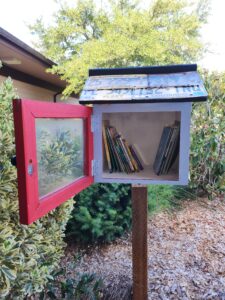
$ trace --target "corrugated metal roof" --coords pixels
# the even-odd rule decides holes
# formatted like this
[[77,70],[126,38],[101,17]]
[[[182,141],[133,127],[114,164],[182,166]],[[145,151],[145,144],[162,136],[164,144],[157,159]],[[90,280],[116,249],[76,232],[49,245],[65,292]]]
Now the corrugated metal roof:
[[115,103],[134,102],[161,102],[188,101],[186,102],[195,101],[202,101],[206,100],[207,94],[202,81],[197,71],[184,72],[155,74],[127,74],[91,76],[87,79],[86,83],[80,98],[80,103],[109,103],[117,102]]

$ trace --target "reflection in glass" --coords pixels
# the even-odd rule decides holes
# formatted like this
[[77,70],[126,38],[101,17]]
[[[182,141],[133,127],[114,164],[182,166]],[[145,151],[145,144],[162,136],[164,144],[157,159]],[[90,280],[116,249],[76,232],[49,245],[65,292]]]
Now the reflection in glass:
[[56,119],[40,118],[36,120],[36,136],[37,150],[38,172],[38,178],[39,198],[49,193],[57,190],[71,183],[76,179],[84,175],[84,147],[83,128],[84,124],[82,119]]

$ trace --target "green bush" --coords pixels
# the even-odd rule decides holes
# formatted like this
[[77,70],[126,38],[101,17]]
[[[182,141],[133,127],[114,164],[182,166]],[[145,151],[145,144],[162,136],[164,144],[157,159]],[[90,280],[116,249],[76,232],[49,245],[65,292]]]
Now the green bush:
[[76,204],[72,213],[72,216],[68,223],[67,230],[67,234],[68,236],[72,235],[76,240],[89,243],[94,242],[100,242],[104,241],[108,242],[113,240],[117,237],[122,235],[131,225],[131,215],[130,192],[130,185],[118,184],[95,184],[78,194],[75,198]]
[[196,199],[196,195],[195,191],[194,191],[187,186],[183,186],[161,185],[149,185],[148,188],[148,210],[150,214],[156,213],[161,211],[164,210],[169,210],[176,209],[181,207],[181,202],[184,200],[191,200]]
[[190,170],[190,187],[199,191],[207,193],[208,195],[212,197],[225,191],[225,74],[208,73],[206,71],[203,75],[205,84],[209,95],[207,103],[198,103],[193,106],[191,134]]
[[95,300],[102,299],[101,295],[102,293],[103,283],[102,279],[93,273],[79,273],[74,276],[68,275],[70,276],[65,277],[65,270],[62,269],[52,274],[52,279],[48,283],[44,291],[39,294],[39,299],[45,300],[50,299],[59,299],[64,300],[62,299],[91,300]]
[[173,201],[175,197],[175,189],[170,185],[149,185],[148,188],[148,210],[150,214],[152,213],[156,213],[162,210],[170,209],[173,205]]
[[50,275],[57,266],[59,260],[63,253],[64,245],[63,239],[65,226],[69,217],[72,206],[72,200],[67,202],[44,217],[40,220],[28,226],[20,225],[19,218],[17,192],[17,183],[16,168],[11,165],[10,159],[15,153],[12,110],[11,103],[12,98],[16,98],[11,79],[7,79],[0,87],[0,189],[0,286],[0,298],[9,299],[22,299],[27,295],[42,291],[45,285],[52,276]]

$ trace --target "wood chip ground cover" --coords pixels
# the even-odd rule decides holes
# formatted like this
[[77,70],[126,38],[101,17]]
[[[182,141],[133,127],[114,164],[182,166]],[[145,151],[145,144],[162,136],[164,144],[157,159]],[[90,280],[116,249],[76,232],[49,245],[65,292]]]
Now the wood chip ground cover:
[[[185,202],[181,210],[171,213],[160,213],[149,218],[148,227],[148,299],[156,300],[179,299],[187,300],[188,299],[206,299],[225,300],[225,204],[224,200],[218,199],[211,201],[205,200]],[[66,270],[67,276],[74,276],[78,273],[94,273],[102,278],[105,286],[103,291],[104,299],[114,299],[118,300],[127,299],[131,299],[132,273],[132,258],[131,237],[129,234],[126,238],[120,239],[109,245],[91,247],[80,252],[80,258],[75,263],[71,263],[78,254],[78,249],[72,244],[68,246],[65,257],[62,261],[62,265]]]

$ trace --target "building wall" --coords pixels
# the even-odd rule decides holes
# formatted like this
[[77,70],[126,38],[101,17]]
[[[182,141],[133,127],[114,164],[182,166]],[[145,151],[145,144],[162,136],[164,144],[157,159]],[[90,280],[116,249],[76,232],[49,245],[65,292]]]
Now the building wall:
[[[54,100],[54,94],[56,94],[56,92],[43,88],[39,87],[13,79],[13,83],[17,93],[20,98],[30,99],[32,100],[49,101],[53,102]],[[77,98],[69,97],[66,101],[65,99],[61,99],[61,94],[60,94],[56,96],[56,101],[59,102],[69,103],[73,104],[77,104],[78,102]],[[0,84],[7,78],[1,75],[0,76]]]
[[[47,101],[52,101],[53,103],[54,92],[46,89],[34,86],[30,84],[25,83],[17,80],[13,80],[14,86],[16,88],[16,92],[20,98],[25,98],[36,100]],[[6,78],[7,77],[1,76],[0,77],[0,83],[2,83]]]

